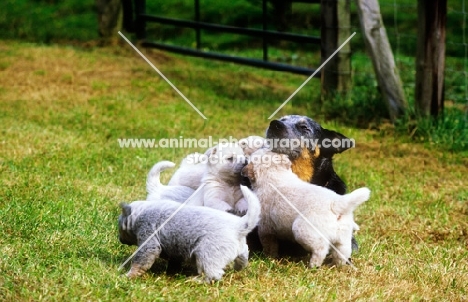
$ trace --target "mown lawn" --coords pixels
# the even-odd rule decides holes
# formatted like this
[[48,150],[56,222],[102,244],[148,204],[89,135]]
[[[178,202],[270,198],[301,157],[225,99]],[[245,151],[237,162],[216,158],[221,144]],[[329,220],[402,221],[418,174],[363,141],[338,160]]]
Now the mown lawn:
[[[185,58],[156,51],[144,51],[152,61],[209,119],[204,120],[194,111],[126,44],[111,48],[77,48],[29,44],[3,41],[0,45],[0,233],[0,300],[11,301],[70,300],[139,301],[229,301],[416,300],[459,301],[468,299],[468,194],[467,183],[468,163],[466,151],[449,152],[445,146],[416,143],[396,134],[391,126],[360,129],[321,118],[319,103],[319,81],[313,79],[277,116],[296,113],[316,118],[324,126],[340,132],[356,140],[356,147],[336,157],[336,169],[351,190],[365,185],[372,189],[371,199],[356,211],[356,220],[361,228],[357,236],[361,248],[353,257],[354,267],[324,267],[312,271],[299,259],[271,259],[254,254],[248,268],[240,272],[228,271],[223,280],[211,285],[190,282],[190,270],[181,274],[169,275],[160,270],[136,280],[128,280],[118,268],[135,249],[119,244],[116,226],[119,202],[144,199],[146,174],[152,165],[159,160],[180,161],[187,153],[204,150],[197,148],[120,148],[117,139],[122,138],[220,138],[262,135],[268,124],[267,118],[305,79],[301,77],[238,66]],[[162,178],[166,182],[171,175],[169,171]]]

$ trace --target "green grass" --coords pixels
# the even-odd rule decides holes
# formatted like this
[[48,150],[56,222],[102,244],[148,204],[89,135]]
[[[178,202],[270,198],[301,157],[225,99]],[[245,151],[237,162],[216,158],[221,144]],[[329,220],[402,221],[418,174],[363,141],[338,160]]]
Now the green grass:
[[[155,162],[162,160],[178,162],[188,153],[202,149],[169,149],[119,148],[117,138],[195,138],[262,135],[269,122],[266,118],[304,81],[303,77],[171,55],[153,50],[144,51],[154,64],[209,118],[205,121],[194,111],[126,44],[113,47],[88,49],[0,41],[0,126],[0,233],[0,299],[6,301],[78,300],[199,301],[293,301],[328,300],[346,301],[391,300],[462,300],[467,298],[468,268],[467,182],[467,151],[448,151],[444,146],[414,143],[390,128],[359,129],[324,117],[319,100],[319,81],[311,81],[277,116],[296,113],[314,117],[325,127],[336,130],[356,140],[357,147],[336,157],[336,169],[351,190],[365,185],[372,189],[372,198],[356,212],[356,221],[362,227],[357,235],[361,250],[352,257],[357,270],[347,267],[325,267],[312,271],[299,259],[272,259],[254,254],[247,269],[240,272],[228,271],[222,281],[209,285],[190,282],[191,270],[173,276],[164,272],[164,262],[159,264],[159,269],[136,280],[129,280],[117,269],[136,248],[119,244],[116,226],[120,202],[144,198],[146,173]],[[169,171],[162,176],[165,183],[171,175]]]

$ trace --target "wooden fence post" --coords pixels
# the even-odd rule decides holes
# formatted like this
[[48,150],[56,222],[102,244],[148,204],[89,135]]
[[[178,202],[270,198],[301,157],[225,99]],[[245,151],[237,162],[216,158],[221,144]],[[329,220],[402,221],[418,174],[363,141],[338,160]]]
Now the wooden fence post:
[[418,42],[416,60],[416,72],[415,101],[416,109],[419,114],[426,116],[430,115],[436,116],[443,111],[444,99],[444,79],[445,57],[446,20],[447,4],[447,0],[418,0]]
[[117,40],[117,32],[121,29],[122,25],[122,5],[121,0],[96,0],[96,4],[98,15],[98,30],[99,34],[104,40],[108,41]]
[[379,86],[384,100],[387,106],[391,120],[394,121],[406,111],[407,103],[403,90],[402,84],[394,59],[380,12],[380,8],[378,0],[356,0],[360,22],[367,51],[371,58]]
[[[350,20],[350,0],[321,0],[321,58],[322,62],[328,59],[335,50],[351,35]],[[321,70],[322,101],[325,101],[336,93],[346,93],[351,87],[351,63],[350,59],[351,51],[350,43],[347,43]]]

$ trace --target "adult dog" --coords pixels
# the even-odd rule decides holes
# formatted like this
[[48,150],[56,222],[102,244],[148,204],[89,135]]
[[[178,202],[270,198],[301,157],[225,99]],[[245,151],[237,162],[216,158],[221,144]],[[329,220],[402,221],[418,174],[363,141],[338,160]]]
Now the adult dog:
[[335,154],[341,153],[354,146],[354,141],[335,131],[322,128],[320,124],[308,117],[297,115],[289,115],[276,120],[271,121],[266,133],[266,137],[271,150],[274,152],[287,155],[292,164],[292,170],[300,179],[329,189],[341,195],[346,193],[346,186],[342,179],[338,176],[334,170],[332,161]]

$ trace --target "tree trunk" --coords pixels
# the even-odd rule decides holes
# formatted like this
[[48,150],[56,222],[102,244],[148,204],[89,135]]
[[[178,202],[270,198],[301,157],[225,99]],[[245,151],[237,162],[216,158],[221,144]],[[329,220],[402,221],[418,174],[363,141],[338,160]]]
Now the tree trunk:
[[418,0],[418,18],[419,22],[418,31],[418,42],[416,60],[416,72],[415,103],[417,112],[422,115],[427,116],[429,115],[436,116],[443,111],[444,99],[444,79],[445,57],[446,20],[447,0]]
[[367,53],[370,55],[379,86],[385,102],[389,111],[390,118],[393,122],[404,113],[407,107],[407,103],[404,94],[402,84],[394,59],[380,12],[379,4],[377,0],[356,0],[362,30],[364,37]]

